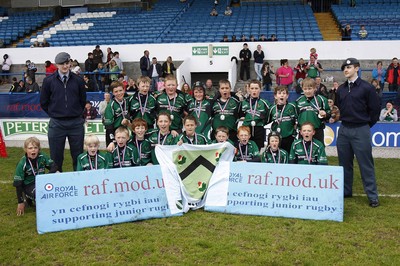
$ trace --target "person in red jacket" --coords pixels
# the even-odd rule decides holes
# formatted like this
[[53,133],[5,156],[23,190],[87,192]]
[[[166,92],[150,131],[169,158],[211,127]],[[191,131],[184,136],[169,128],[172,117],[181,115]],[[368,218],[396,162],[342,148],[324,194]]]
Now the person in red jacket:
[[47,60],[48,61],[45,61],[46,76],[48,76],[56,71],[57,71],[57,67],[53,64],[52,65],[51,61]]
[[389,84],[389,91],[392,92],[397,92],[400,84],[400,68],[398,62],[398,60],[395,56],[392,60],[392,62],[387,69],[386,74],[386,80]]

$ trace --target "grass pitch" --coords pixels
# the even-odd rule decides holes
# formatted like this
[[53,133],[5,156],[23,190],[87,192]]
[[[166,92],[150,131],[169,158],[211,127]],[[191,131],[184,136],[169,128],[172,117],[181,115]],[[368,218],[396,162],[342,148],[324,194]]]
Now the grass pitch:
[[[190,212],[180,217],[148,220],[136,222],[39,235],[36,230],[35,211],[28,207],[24,216],[16,217],[16,195],[12,182],[16,163],[23,154],[22,148],[7,148],[9,158],[0,158],[0,265],[84,265],[88,264],[103,265],[167,265],[175,264],[188,265],[200,264],[259,265],[400,265],[400,197],[380,196],[381,207],[370,209],[366,196],[356,196],[345,200],[344,223],[281,218],[211,213],[200,210]],[[381,195],[400,195],[400,165],[398,159],[375,159],[378,190]],[[363,194],[359,172],[356,168],[354,193]],[[66,151],[65,171],[71,171],[70,154]],[[329,165],[338,165],[337,158],[329,157]]]

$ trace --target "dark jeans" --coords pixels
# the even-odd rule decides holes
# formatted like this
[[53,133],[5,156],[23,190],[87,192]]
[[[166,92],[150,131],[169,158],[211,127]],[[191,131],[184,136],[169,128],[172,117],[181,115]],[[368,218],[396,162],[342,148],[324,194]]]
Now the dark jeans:
[[69,143],[70,149],[70,153],[72,158],[73,164],[73,169],[76,170],[77,160],[78,155],[83,152],[84,134],[84,120],[81,116],[76,118],[64,119],[51,118],[49,123],[48,130],[48,138],[50,151],[50,155],[53,160],[58,167],[59,171],[62,172],[62,168],[64,157],[65,142],[67,138]]

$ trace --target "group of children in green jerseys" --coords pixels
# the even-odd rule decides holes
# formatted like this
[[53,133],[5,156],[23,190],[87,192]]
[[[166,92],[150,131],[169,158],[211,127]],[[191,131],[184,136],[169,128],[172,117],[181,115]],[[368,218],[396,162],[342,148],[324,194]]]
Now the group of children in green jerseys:
[[[116,81],[111,83],[109,89],[115,97],[107,105],[103,120],[106,132],[106,152],[100,151],[100,140],[94,135],[87,135],[84,142],[86,151],[78,156],[77,171],[151,165],[159,164],[154,151],[156,145],[180,145],[184,143],[202,145],[227,141],[235,147],[234,161],[250,162],[309,164],[328,164],[323,142],[324,138],[323,132],[324,124],[330,117],[330,109],[326,98],[315,94],[316,88],[314,80],[309,78],[303,80],[303,94],[293,103],[288,102],[289,92],[286,86],[277,86],[274,90],[275,103],[271,104],[260,97],[262,85],[255,79],[247,85],[247,97],[241,100],[235,95],[231,95],[231,83],[227,80],[220,80],[219,90],[213,98],[209,98],[202,83],[198,82],[194,83],[192,96],[177,90],[177,80],[173,75],[165,78],[163,92],[150,92],[151,79],[143,76],[137,80],[138,91],[130,96],[126,94],[123,83]],[[25,154],[17,165],[14,182],[17,192],[18,202],[17,215],[23,215],[25,206],[24,201],[34,200],[34,183],[36,174],[44,174],[46,168],[52,173],[57,172],[57,167],[49,157],[40,151],[40,142],[36,137],[26,139],[24,147]],[[271,132],[267,137],[267,144],[264,150],[265,126],[271,122]],[[242,125],[238,127],[239,119],[242,118]]]

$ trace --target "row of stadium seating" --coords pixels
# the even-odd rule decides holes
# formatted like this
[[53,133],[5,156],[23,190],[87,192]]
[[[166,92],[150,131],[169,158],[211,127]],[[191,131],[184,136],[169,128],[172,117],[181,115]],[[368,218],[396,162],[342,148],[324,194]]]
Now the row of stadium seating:
[[368,40],[398,40],[400,35],[400,5],[399,1],[390,3],[390,1],[384,3],[370,3],[361,5],[357,0],[357,7],[351,7],[343,5],[336,5],[332,6],[332,12],[339,24],[343,27],[347,24],[350,24],[352,28],[352,39],[358,39],[358,32],[362,24],[365,25],[368,35]]
[[[144,11],[136,7],[126,8],[89,8],[89,13],[80,13],[72,15],[55,23],[53,27],[47,28],[21,43],[16,47],[28,47],[35,41],[41,42],[44,38],[54,46],[112,44],[125,44],[171,42],[219,42],[225,34],[230,39],[232,35],[236,35],[238,40],[243,33],[248,38],[253,34],[257,39],[262,33],[268,37],[275,33],[280,41],[319,41],[323,39],[310,6],[299,4],[300,1],[243,2],[242,6],[233,8],[232,16],[224,16],[225,5],[221,4],[215,7],[220,15],[213,17],[209,15],[212,6],[209,1],[195,0],[188,0],[185,4],[175,0],[163,0],[156,3],[151,11]],[[367,4],[361,5],[357,0],[357,7],[353,8],[345,4],[333,6],[332,10],[338,22],[342,25],[349,23],[353,26],[354,39],[357,39],[358,25],[365,24],[369,33],[369,39],[381,39],[386,40],[395,39],[399,37],[400,4]],[[12,26],[0,23],[1,37],[9,42],[21,37],[46,22],[48,17],[33,21],[41,11],[25,12],[13,17],[15,21]],[[29,21],[29,27],[24,24]],[[382,26],[386,29],[374,27]]]

